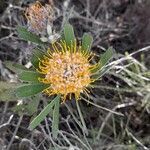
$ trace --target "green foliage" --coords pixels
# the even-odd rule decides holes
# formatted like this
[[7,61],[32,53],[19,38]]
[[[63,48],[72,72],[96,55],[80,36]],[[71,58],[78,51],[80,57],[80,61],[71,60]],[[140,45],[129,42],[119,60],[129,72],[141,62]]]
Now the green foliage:
[[71,47],[71,46],[75,41],[74,29],[73,29],[72,25],[68,24],[67,23],[64,27],[64,36],[66,44]]
[[111,67],[110,65],[110,67],[106,67],[107,63],[111,60],[114,54],[114,50],[110,47],[105,53],[101,55],[99,62],[96,68],[90,71],[94,72],[93,73],[92,79],[93,78],[94,79],[98,79],[104,75]]
[[103,67],[108,63],[113,56],[114,52],[114,51],[112,47],[108,48],[108,49],[105,53],[101,55],[100,60],[100,66]]
[[31,32],[30,32],[25,28],[21,26],[20,25],[17,29],[19,36],[20,37],[26,41],[30,41],[37,44],[41,45],[45,44],[45,43],[41,41],[39,37],[35,34],[34,34]]
[[37,73],[39,72],[29,71],[24,71],[22,72],[18,75],[18,76],[20,80],[30,82],[39,82],[38,78],[43,76],[41,75],[43,74]]
[[[40,114],[35,117],[30,124],[29,128],[33,130],[35,128],[41,123],[44,119],[52,110],[54,106],[58,107],[59,104],[55,104],[59,102],[57,101],[60,101],[60,96],[59,95],[53,99],[40,113]],[[53,125],[54,123],[57,127],[59,125],[56,125],[56,122],[53,122]],[[55,113],[57,114],[56,111]],[[54,117],[55,119],[55,116]]]
[[40,99],[39,95],[32,97],[28,103],[27,103],[26,107],[26,111],[27,111],[29,115],[32,115],[37,112],[38,104],[39,106]]
[[10,62],[12,61],[7,61],[3,63],[5,64],[5,66],[12,71],[16,73],[21,73],[21,72],[26,70],[27,71],[29,70],[22,65],[15,63]]
[[91,48],[93,40],[93,37],[87,33],[86,32],[83,36],[82,41],[82,50],[88,50],[88,52]]
[[19,98],[28,97],[32,96],[41,92],[45,89],[49,87],[51,85],[47,85],[42,83],[36,83],[34,84],[29,84],[21,86],[15,90],[16,92],[16,94]]
[[114,51],[112,47],[110,47],[105,53],[101,55],[99,65],[100,63],[100,67],[99,70],[100,68],[99,73],[99,78],[103,76],[106,72],[110,70],[111,66],[106,66],[111,59],[112,59],[114,55]]
[[34,67],[37,68],[39,67],[39,62],[40,60],[38,59],[42,59],[44,55],[44,52],[42,50],[36,49],[33,51],[33,55],[31,59],[31,62]]
[[18,87],[16,86],[18,86],[20,85],[16,83],[12,83],[0,81],[0,101],[15,101],[19,98],[17,98],[14,90]]

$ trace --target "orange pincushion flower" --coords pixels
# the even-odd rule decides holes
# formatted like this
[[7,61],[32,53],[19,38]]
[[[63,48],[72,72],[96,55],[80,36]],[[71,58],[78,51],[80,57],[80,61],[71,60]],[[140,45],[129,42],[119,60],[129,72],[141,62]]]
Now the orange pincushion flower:
[[[80,95],[80,93],[86,92],[87,91],[87,87],[93,82],[93,79],[91,79],[91,70],[96,66],[89,63],[90,60],[92,55],[92,53],[86,51],[82,51],[81,48],[76,46],[76,42],[72,48],[68,47],[67,47],[66,43],[62,42],[63,43],[58,43],[57,47],[55,43],[53,46],[54,51],[50,51],[50,50],[47,51],[47,55],[45,55],[43,59],[40,60],[39,68],[39,72],[45,75],[45,77],[43,78],[39,78],[39,81],[44,83],[46,84],[50,84],[50,87],[44,90],[45,93],[49,95],[58,94],[59,94],[63,95],[63,99],[65,100],[67,95],[69,95],[74,94],[76,99],[78,99]],[[59,51],[59,46],[61,49],[61,51]]]
[[26,9],[25,15],[28,21],[29,29],[31,29],[31,30],[39,33],[43,31],[47,28],[47,24],[51,22],[52,22],[54,12],[53,9],[53,3],[51,3],[51,5],[46,4],[45,6],[41,6],[43,5],[38,1],[35,2],[35,3],[30,6]]

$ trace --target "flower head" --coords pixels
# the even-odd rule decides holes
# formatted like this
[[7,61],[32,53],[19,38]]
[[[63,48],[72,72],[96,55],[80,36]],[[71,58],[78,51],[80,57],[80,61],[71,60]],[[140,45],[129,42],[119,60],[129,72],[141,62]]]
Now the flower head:
[[44,74],[44,78],[39,78],[39,81],[44,83],[46,84],[50,84],[50,87],[49,87],[43,91],[48,95],[59,94],[63,95],[63,99],[66,100],[66,96],[74,94],[76,99],[79,99],[80,93],[87,92],[87,89],[93,81],[92,77],[91,79],[92,74],[91,70],[96,67],[90,63],[90,59],[92,58],[92,54],[91,52],[83,51],[80,46],[78,47],[75,42],[75,44],[68,48],[65,42],[60,42],[62,43],[57,43],[53,44],[53,52],[52,50],[48,50],[46,55],[45,55],[43,59],[40,60],[39,67],[38,71],[43,74]]
[[47,4],[44,6],[38,1],[36,1],[36,2],[28,7],[25,12],[25,15],[28,21],[28,23],[29,29],[35,32],[42,33],[47,28],[47,24],[51,22],[53,17],[54,12],[53,8],[53,4],[51,2],[51,5]]

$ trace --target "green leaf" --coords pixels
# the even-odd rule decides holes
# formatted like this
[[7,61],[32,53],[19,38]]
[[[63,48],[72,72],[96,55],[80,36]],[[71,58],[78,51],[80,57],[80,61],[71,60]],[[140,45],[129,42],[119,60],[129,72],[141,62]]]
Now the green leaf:
[[83,35],[82,42],[82,50],[87,50],[88,52],[91,48],[93,40],[93,38],[90,34],[86,33]]
[[95,67],[92,71],[91,69],[92,73],[100,72],[99,71],[104,68],[105,68],[106,65],[110,60],[113,56],[114,52],[113,48],[111,46],[105,53],[100,56],[100,59],[97,65],[97,67]]
[[44,55],[45,55],[43,51],[38,49],[36,49],[33,51],[33,55],[31,59],[31,62],[35,68],[38,68],[39,66],[39,62],[40,60],[38,59],[42,59]]
[[18,75],[19,79],[23,81],[34,82],[39,82],[38,78],[41,77],[43,77],[43,75],[37,72],[31,71],[24,71]]
[[24,70],[28,71],[26,70],[29,70],[23,66],[23,65],[11,62],[12,61],[8,61],[4,62],[5,66],[12,71],[16,73],[20,73]]
[[113,48],[111,46],[105,53],[101,55],[100,59],[100,63],[101,67],[105,66],[110,60],[113,56],[114,52]]
[[42,83],[37,83],[39,84],[31,84],[25,85],[20,87],[15,90],[16,92],[16,94],[19,98],[28,97],[32,96],[41,92],[45,89],[49,87],[51,85],[47,85]]
[[100,78],[107,72],[111,69],[111,66],[107,66],[106,68],[106,65],[110,60],[113,56],[114,52],[113,48],[111,46],[105,53],[101,55],[100,60],[97,67],[92,70],[91,70],[93,74],[92,77],[94,79],[99,79]]
[[15,91],[14,90],[21,84],[13,83],[12,83],[0,81],[0,101],[14,101],[18,100],[18,99],[15,94]]
[[42,110],[39,115],[35,117],[32,121],[29,126],[29,128],[33,130],[35,128],[41,123],[50,112],[50,110],[51,112],[55,104],[55,101],[58,101],[59,98],[60,100],[60,96],[58,96],[56,97]]
[[74,45],[75,39],[75,38],[73,26],[68,23],[66,25],[65,23],[64,30],[64,36],[66,44],[67,44],[70,48],[73,43]]
[[41,41],[39,37],[37,35],[30,32],[25,28],[21,26],[20,26],[16,28],[18,29],[17,30],[20,37],[26,41],[30,41],[37,44],[41,45],[45,44],[45,43]]
[[34,96],[36,97],[32,97],[28,104],[26,105],[26,109],[29,115],[33,115],[36,111],[37,113],[37,109],[40,101],[40,97],[38,96]]
[[99,77],[101,77],[107,72],[111,69],[111,66],[107,66],[106,68],[106,65],[112,58],[115,52],[113,48],[111,46],[105,53],[101,55],[100,62],[100,70]]
[[52,134],[55,139],[57,138],[58,133],[59,119],[59,114],[60,100],[60,95],[59,98],[58,98],[55,100],[55,104],[53,112],[53,116],[52,127]]

